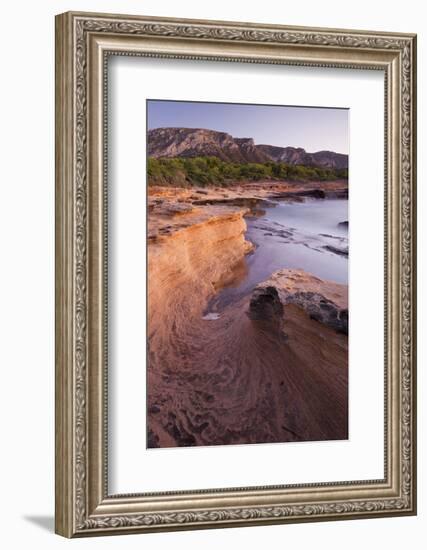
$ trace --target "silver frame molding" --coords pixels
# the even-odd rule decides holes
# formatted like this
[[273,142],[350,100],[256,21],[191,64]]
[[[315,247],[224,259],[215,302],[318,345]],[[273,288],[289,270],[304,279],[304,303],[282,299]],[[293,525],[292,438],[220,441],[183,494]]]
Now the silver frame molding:
[[[68,537],[326,520],[408,515],[416,514],[416,261],[416,192],[416,35],[409,34],[289,27],[230,22],[186,20],[70,12],[56,16],[56,511],[56,533]],[[251,63],[297,64],[302,66],[360,68],[385,71],[385,93],[386,284],[385,445],[385,479],[290,486],[242,488],[125,495],[109,495],[107,486],[106,303],[106,83],[107,61],[109,55],[131,55]]]

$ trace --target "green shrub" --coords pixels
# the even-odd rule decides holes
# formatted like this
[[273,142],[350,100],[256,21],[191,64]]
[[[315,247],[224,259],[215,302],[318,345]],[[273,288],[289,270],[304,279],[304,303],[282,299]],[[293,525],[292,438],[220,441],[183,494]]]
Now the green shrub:
[[216,157],[172,158],[164,158],[158,159],[149,157],[147,163],[148,185],[154,185],[184,187],[217,185],[215,186],[226,186],[240,181],[283,180],[295,181],[332,180],[339,178],[348,178],[348,169],[337,170],[329,168],[323,168],[270,162],[264,163],[238,163],[226,162]]

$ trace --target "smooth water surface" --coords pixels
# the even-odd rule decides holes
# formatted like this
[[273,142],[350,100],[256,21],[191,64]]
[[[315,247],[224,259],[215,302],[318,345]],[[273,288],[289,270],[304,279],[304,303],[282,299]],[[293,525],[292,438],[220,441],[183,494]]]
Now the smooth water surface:
[[274,271],[285,268],[301,269],[322,279],[344,284],[348,284],[348,227],[338,224],[348,221],[348,199],[313,199],[309,198],[301,202],[280,201],[274,206],[264,208],[262,216],[247,218],[247,227],[246,238],[256,246],[255,251],[246,257],[246,275],[238,280],[231,286],[222,290],[209,305],[208,312],[219,311],[229,303],[238,299],[250,292],[259,283],[268,279]]

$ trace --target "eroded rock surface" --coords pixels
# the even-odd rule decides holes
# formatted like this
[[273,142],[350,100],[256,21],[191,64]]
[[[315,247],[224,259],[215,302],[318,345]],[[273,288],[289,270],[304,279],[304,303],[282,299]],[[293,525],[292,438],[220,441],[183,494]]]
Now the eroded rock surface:
[[[276,272],[251,295],[247,294],[207,321],[205,311],[210,299],[225,286],[234,282],[246,268],[245,256],[253,247],[246,239],[245,215],[253,209],[246,199],[269,199],[287,190],[294,191],[300,184],[266,182],[229,189],[189,189],[149,188],[148,245],[148,336],[147,395],[148,447],[165,447],[343,439],[348,438],[348,338],[343,332],[347,295],[347,287],[322,281],[298,270],[283,270]],[[277,226],[279,238],[288,239],[293,235],[285,228]],[[308,310],[309,292],[317,301],[315,310]],[[338,188],[339,182],[326,182],[331,189]],[[339,327],[333,316],[340,310]],[[208,203],[196,203],[206,198]],[[252,308],[253,318],[247,315]]]
[[247,315],[253,320],[259,320],[286,323],[286,306],[293,304],[304,310],[311,318],[341,333],[348,334],[348,307],[347,286],[322,280],[301,270],[284,269],[275,272],[270,279],[260,284],[253,290]]

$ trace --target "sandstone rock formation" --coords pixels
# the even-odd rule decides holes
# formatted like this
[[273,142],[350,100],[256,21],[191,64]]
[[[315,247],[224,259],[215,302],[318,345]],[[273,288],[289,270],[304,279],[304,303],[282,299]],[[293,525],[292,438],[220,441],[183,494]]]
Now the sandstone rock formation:
[[[325,282],[298,270],[280,270],[258,288],[260,299],[253,305],[248,294],[217,312],[205,316],[207,304],[225,286],[234,284],[247,267],[245,256],[253,246],[245,239],[246,225],[245,218],[254,188],[229,190],[226,203],[221,201],[223,191],[163,188],[151,188],[149,192],[148,247],[147,399],[148,447],[165,447],[343,439],[348,438],[348,338],[344,331],[344,311],[347,307],[346,287]],[[309,310],[308,292],[313,293],[316,308]],[[174,201],[179,205],[191,203],[191,207],[171,206]],[[265,197],[257,187],[256,196]],[[252,309],[253,318],[247,314]]]
[[296,305],[307,313],[311,319],[315,320],[341,333],[348,334],[348,307],[347,286],[321,280],[301,270],[284,269],[275,272],[269,280],[257,285],[252,294],[249,307],[248,316],[253,320],[269,321],[277,324],[286,325],[286,306],[290,304]]

